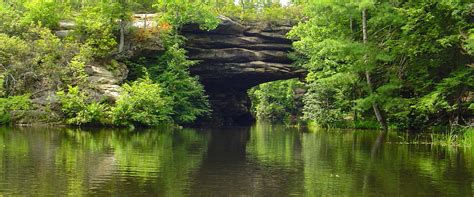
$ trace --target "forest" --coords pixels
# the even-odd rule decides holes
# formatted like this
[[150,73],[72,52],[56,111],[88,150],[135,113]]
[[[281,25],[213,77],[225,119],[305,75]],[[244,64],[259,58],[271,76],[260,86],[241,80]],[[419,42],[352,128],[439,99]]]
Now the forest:
[[[279,1],[261,0],[104,0],[1,0],[0,8],[0,124],[31,124],[35,123],[129,127],[134,126],[147,127],[165,124],[190,125],[212,113],[207,94],[198,77],[190,74],[189,69],[199,62],[189,59],[183,46],[186,40],[180,31],[186,24],[198,24],[201,29],[209,31],[215,29],[220,22],[218,16],[222,15],[243,22],[289,23],[294,26],[286,36],[294,42],[289,56],[293,61],[293,66],[305,69],[307,73],[305,79],[291,79],[261,84],[249,90],[252,114],[259,120],[285,123],[289,125],[305,125],[329,128],[386,129],[418,131],[433,130],[438,132],[459,133],[472,130],[474,109],[474,62],[474,4],[467,0],[363,0],[359,1],[295,0],[282,5]],[[104,68],[121,80],[118,95],[106,98],[91,81],[90,69]],[[136,57],[127,47],[127,39],[158,43],[163,52],[152,57]],[[134,14],[153,14],[156,27],[143,30],[131,25]],[[67,26],[64,21],[74,24],[73,30],[64,37],[57,34]]]

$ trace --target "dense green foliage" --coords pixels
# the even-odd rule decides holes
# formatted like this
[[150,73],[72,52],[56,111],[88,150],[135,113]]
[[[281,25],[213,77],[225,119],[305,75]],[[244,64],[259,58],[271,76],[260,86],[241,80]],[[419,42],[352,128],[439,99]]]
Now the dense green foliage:
[[114,23],[110,22],[118,19],[120,11],[120,7],[116,4],[101,3],[96,6],[86,7],[83,12],[78,13],[78,16],[74,18],[74,21],[77,26],[75,30],[75,34],[85,45],[90,47],[94,56],[99,57],[106,57],[115,51],[116,51],[117,41],[115,38],[114,32],[116,27]]
[[346,84],[351,82],[351,80],[348,80],[349,76],[336,76],[333,78],[328,78],[328,79],[319,81],[319,83],[310,83],[308,86],[308,91],[303,100],[305,105],[304,106],[304,110],[305,118],[309,120],[316,120],[318,124],[324,127],[330,127],[334,124],[335,125],[345,120],[344,113],[348,113],[351,107],[350,102],[348,95],[350,95],[350,89],[347,88]]
[[20,118],[22,114],[21,114],[23,110],[27,110],[30,108],[31,104],[29,99],[29,95],[25,95],[21,96],[13,96],[5,98],[0,98],[0,125],[3,124],[9,124],[12,120],[14,118]]
[[[1,96],[6,97],[30,93],[32,98],[42,97],[54,102],[54,96],[52,100],[48,92],[57,92],[59,107],[68,124],[81,125],[91,125],[102,124],[154,126],[163,123],[176,123],[180,124],[193,122],[197,117],[207,115],[209,111],[209,105],[202,86],[195,77],[191,77],[188,70],[195,62],[187,60],[184,49],[179,48],[184,39],[178,35],[180,26],[189,23],[199,23],[206,29],[215,28],[218,23],[217,14],[214,8],[202,2],[176,1],[74,1],[53,1],[28,0],[0,2],[0,43],[0,68]],[[124,24],[131,19],[131,12],[140,12],[140,10],[152,10],[161,12],[159,19],[160,23],[167,24],[174,28],[161,31],[160,38],[166,53],[145,61],[154,62],[148,66],[138,66],[141,68],[134,79],[139,81],[123,85],[123,94],[116,103],[106,102],[94,95],[87,81],[88,75],[85,71],[89,64],[101,64],[105,66],[124,59],[123,53],[123,35],[126,31]],[[74,31],[62,40],[52,33],[59,27],[60,20],[70,20],[74,25]],[[136,64],[126,61],[133,73]],[[173,17],[177,13],[187,13],[182,17]],[[55,104],[51,103],[42,107],[51,107],[55,110]],[[4,107],[5,114],[11,108]]]
[[[296,80],[285,80],[283,81],[269,82],[258,86],[249,90],[249,95],[252,101],[252,111],[257,118],[260,119],[279,122],[286,122],[290,124],[294,124],[297,123],[302,114],[301,112],[302,104],[301,98],[303,93],[303,84]],[[298,96],[297,91],[301,91]]]
[[217,8],[217,12],[222,15],[246,22],[266,22],[272,24],[289,24],[294,23],[302,18],[301,7],[297,6],[283,7],[278,3],[273,3],[265,1],[256,1],[252,2],[247,2],[242,5],[242,1],[238,5],[231,3],[225,5]]
[[136,80],[130,84],[124,84],[122,87],[123,91],[113,107],[106,103],[97,102],[89,99],[89,96],[77,87],[69,87],[67,91],[59,91],[57,94],[61,104],[61,109],[67,118],[66,123],[74,125],[106,125],[129,126],[157,126],[161,124],[173,122],[173,101],[164,95],[162,87],[148,78]]
[[117,125],[133,125],[156,126],[162,123],[168,123],[173,121],[171,115],[173,112],[172,103],[173,101],[169,98],[163,95],[161,86],[152,82],[150,79],[143,79],[135,81],[131,84],[125,84],[123,87],[123,92],[112,111],[113,123]]
[[219,22],[220,21],[216,18],[217,14],[212,8],[212,7],[202,3],[199,1],[177,0],[158,0],[154,6],[159,9],[158,10],[163,12],[160,18],[162,20],[169,23],[171,25],[176,29],[184,25],[189,23],[193,23],[200,24],[202,29],[208,29],[208,30],[216,28]]
[[66,123],[76,125],[106,123],[106,106],[102,104],[95,102],[88,102],[88,98],[86,94],[80,91],[78,87],[69,86],[67,92],[61,91],[57,92],[61,105],[61,110],[65,113],[66,117]]
[[4,34],[0,34],[0,40],[3,44],[0,47],[0,58],[1,72],[4,76],[4,87],[7,95],[16,95],[66,87],[66,84],[75,85],[84,81],[84,64],[81,51],[81,47],[75,43],[67,41],[62,41],[52,34],[50,30],[39,27],[35,27],[19,36],[11,36]]
[[25,8],[25,14],[23,17],[21,22],[26,24],[31,23],[38,25],[42,25],[50,29],[55,29],[59,27],[59,22],[62,16],[62,10],[57,3],[53,2],[43,1],[35,0],[37,1],[29,1],[24,4]]
[[130,73],[128,79],[132,81],[144,77],[150,79],[161,86],[162,90],[162,95],[173,101],[168,104],[171,109],[171,114],[170,112],[172,122],[180,124],[186,124],[191,123],[199,117],[205,116],[209,115],[210,108],[207,97],[204,91],[204,87],[200,84],[197,77],[190,76],[189,67],[195,64],[197,62],[195,61],[188,60],[185,54],[185,50],[179,47],[182,39],[178,36],[170,35],[165,35],[162,39],[170,45],[165,44],[166,51],[161,55],[155,58],[143,58],[134,62],[129,62],[130,68]]
[[185,51],[181,49],[175,44],[167,49],[167,50],[158,60],[157,64],[150,66],[149,71],[152,78],[153,79],[161,84],[165,87],[165,92],[164,94],[172,98],[173,102],[173,120],[179,123],[191,123],[198,117],[209,114],[209,106],[206,95],[205,95],[203,86],[201,85],[196,77],[191,77],[188,70],[190,66],[194,65],[197,62],[193,61],[187,60],[185,55]]
[[[303,64],[310,72],[307,79],[310,89],[305,98],[305,117],[324,126],[329,126],[345,119],[353,120],[360,119],[376,119],[372,111],[375,106],[379,107],[384,120],[391,126],[403,129],[421,129],[438,124],[464,125],[469,123],[473,113],[469,107],[472,103],[473,75],[471,50],[469,45],[472,41],[469,34],[473,26],[469,21],[472,16],[472,4],[462,1],[364,1],[360,3],[349,3],[334,1],[325,1],[315,2],[310,1],[301,3],[309,20],[293,28],[290,37],[300,40],[294,43],[295,49],[308,60]],[[367,40],[364,39],[364,20],[366,20]],[[368,13],[364,19],[362,13]]]

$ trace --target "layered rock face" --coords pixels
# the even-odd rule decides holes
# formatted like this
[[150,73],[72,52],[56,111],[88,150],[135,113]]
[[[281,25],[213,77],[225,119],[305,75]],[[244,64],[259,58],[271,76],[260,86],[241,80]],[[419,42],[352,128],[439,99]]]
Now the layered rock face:
[[292,28],[288,26],[271,26],[267,24],[260,24],[244,25],[225,17],[221,17],[222,22],[214,31],[204,31],[199,29],[197,25],[190,25],[186,26],[182,29],[182,33],[187,39],[186,49],[189,51],[189,58],[195,60],[200,60],[199,64],[191,67],[191,73],[198,76],[205,87],[213,109],[212,123],[218,125],[237,125],[251,123],[253,119],[250,113],[250,102],[247,95],[247,90],[252,87],[262,83],[278,80],[302,77],[304,70],[299,69],[291,65],[291,61],[287,56],[291,48],[292,41],[285,37],[286,33]]

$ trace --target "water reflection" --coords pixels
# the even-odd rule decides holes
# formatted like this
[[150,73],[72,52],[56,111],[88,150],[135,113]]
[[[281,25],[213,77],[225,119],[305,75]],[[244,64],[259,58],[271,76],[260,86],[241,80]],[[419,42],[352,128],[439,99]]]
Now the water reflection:
[[62,195],[67,194],[72,195],[93,194],[100,195],[112,193],[129,194],[136,194],[137,192],[156,193],[173,196],[182,195],[189,184],[190,173],[199,166],[207,149],[208,135],[187,130],[174,131],[170,129],[137,132],[104,130],[100,131],[91,131],[48,129],[37,129],[15,130],[1,129],[0,134],[0,143],[3,147],[0,152],[0,172],[1,178],[0,193],[26,195],[32,192],[42,195]]
[[385,144],[379,146],[378,141],[380,136],[389,141],[396,141],[398,137],[397,133],[390,133],[386,135],[371,131],[365,132],[359,131],[355,132],[347,131],[338,132],[332,131],[320,131],[315,133],[303,135],[303,151],[305,175],[305,193],[309,195],[328,194],[337,194],[343,196],[437,196],[445,196],[449,195],[460,196],[472,196],[472,189],[473,174],[472,157],[464,158],[464,152],[460,151],[448,153],[442,149],[438,149],[428,146]]
[[424,145],[405,145],[385,142],[395,142],[401,138],[400,134],[392,132],[384,134],[374,131],[320,131],[308,132],[276,125],[258,124],[250,128],[204,129],[198,130],[184,129],[180,130],[165,128],[141,131],[109,130],[88,131],[73,129],[50,129],[40,128],[14,129],[0,128],[0,195],[109,195],[113,194],[130,195],[144,194],[166,196],[210,196],[270,195],[281,196],[295,195],[314,196],[326,195],[349,196],[413,196],[417,195],[440,196],[450,195],[461,196],[473,196],[473,157],[471,149],[449,149]]
[[300,149],[295,149],[297,137],[297,133],[280,129],[273,130],[271,126],[267,125],[260,125],[250,128],[235,128],[223,130],[216,130],[212,131],[212,137],[207,155],[193,180],[193,185],[190,193],[194,195],[201,195],[205,196],[210,194],[218,196],[232,196],[243,195],[266,196],[276,195],[277,196],[284,196],[292,194],[301,194],[302,183],[302,167],[301,162],[295,161],[295,156]]

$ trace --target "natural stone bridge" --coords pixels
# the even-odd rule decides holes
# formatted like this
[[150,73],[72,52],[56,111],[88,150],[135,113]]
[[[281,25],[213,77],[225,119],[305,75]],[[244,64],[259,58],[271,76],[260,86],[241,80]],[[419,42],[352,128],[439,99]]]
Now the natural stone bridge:
[[199,64],[191,67],[191,74],[199,76],[201,82],[205,87],[207,93],[213,110],[212,123],[216,124],[231,125],[249,124],[255,120],[250,113],[250,101],[247,95],[247,90],[252,87],[262,83],[278,80],[302,77],[301,76],[306,72],[291,65],[292,61],[287,56],[292,47],[292,41],[286,38],[286,33],[292,28],[289,26],[272,26],[268,24],[250,24],[244,25],[236,22],[224,17],[221,17],[222,22],[215,30],[209,31],[200,30],[197,25],[190,25],[186,26],[182,29],[182,33],[187,39],[186,49],[189,51],[189,58],[195,60],[200,60]]
[[[212,118],[205,120],[199,120],[200,123],[218,126],[225,125],[238,125],[252,123],[254,119],[250,112],[250,101],[247,95],[248,89],[259,84],[272,81],[300,77],[306,72],[291,65],[291,61],[287,56],[292,47],[292,41],[286,38],[286,33],[291,29],[291,25],[271,25],[263,23],[248,24],[244,25],[225,17],[220,17],[222,22],[215,30],[209,31],[200,30],[197,25],[188,25],[182,28],[182,33],[187,39],[186,47],[190,59],[199,60],[199,64],[191,67],[191,74],[199,76],[201,82],[204,86],[212,107]],[[127,76],[128,72],[125,65],[122,65],[123,69],[118,75],[99,65],[91,64],[86,67],[91,83],[99,93],[108,97],[116,98],[120,91],[119,85]],[[136,42],[131,38],[126,37],[125,48],[129,58],[154,57],[164,51],[158,38],[153,41]],[[156,15],[135,14],[132,25],[138,28],[144,28],[157,26],[150,18]],[[60,31],[55,32],[58,36],[65,37],[76,26],[71,22],[62,22]]]

